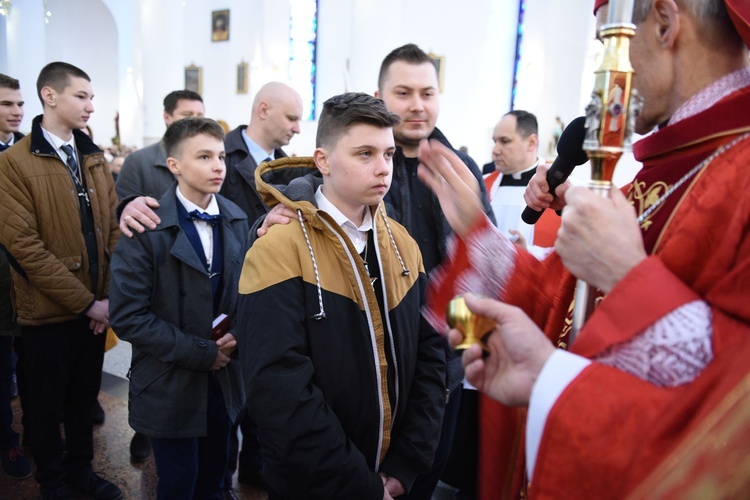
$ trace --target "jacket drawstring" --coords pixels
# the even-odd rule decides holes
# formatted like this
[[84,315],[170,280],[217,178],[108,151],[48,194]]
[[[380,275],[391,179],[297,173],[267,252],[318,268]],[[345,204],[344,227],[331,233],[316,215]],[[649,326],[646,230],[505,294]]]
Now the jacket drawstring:
[[315,275],[319,306],[319,312],[313,315],[311,318],[317,320],[325,319],[326,315],[324,310],[322,298],[322,289],[320,281],[317,263],[305,225],[305,221],[301,210],[297,208],[296,212],[302,228],[305,239],[311,257]]
[[392,245],[402,268],[402,276],[410,276],[410,271],[406,267],[404,262],[397,247],[396,243],[392,234],[390,226],[382,204],[381,204],[379,208],[380,213],[383,219]]
[[[319,312],[313,315],[311,319],[320,320],[326,318],[322,298],[322,290],[317,263],[305,224],[305,220],[301,210],[297,208],[296,212],[302,228],[303,233],[311,258],[315,275],[319,306]],[[391,244],[396,254],[398,260],[402,268],[402,276],[409,276],[410,272],[406,267],[404,262],[401,256],[395,241],[386,215],[381,204],[379,209],[387,230]]]

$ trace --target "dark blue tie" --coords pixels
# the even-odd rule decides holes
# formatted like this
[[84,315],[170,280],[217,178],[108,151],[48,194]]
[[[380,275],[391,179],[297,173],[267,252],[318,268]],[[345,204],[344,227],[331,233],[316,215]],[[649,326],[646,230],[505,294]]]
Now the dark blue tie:
[[1,142],[0,143],[0,152],[1,152],[9,148],[10,146]]
[[264,160],[264,164],[266,162],[270,162],[274,160],[270,157],[268,157]]
[[196,209],[188,213],[188,219],[194,221],[203,221],[209,223],[213,227],[222,220],[222,214],[212,215],[200,211]]
[[64,151],[67,156],[66,162],[72,172],[77,179],[78,175],[78,167],[74,151],[72,147],[68,144],[63,144],[61,147],[62,151]]

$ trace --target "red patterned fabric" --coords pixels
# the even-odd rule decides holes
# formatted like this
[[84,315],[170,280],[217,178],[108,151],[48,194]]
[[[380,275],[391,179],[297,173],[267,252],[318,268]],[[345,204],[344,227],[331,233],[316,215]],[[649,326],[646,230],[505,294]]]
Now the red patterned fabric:
[[713,498],[745,498],[750,488],[750,463],[747,459],[747,451],[750,447],[750,353],[750,339],[746,338],[737,348],[723,353],[691,384],[675,388],[660,388],[612,368],[595,363],[586,368],[564,391],[548,416],[530,487],[530,498],[540,499],[583,498],[647,498],[651,499],[698,498],[708,493]]

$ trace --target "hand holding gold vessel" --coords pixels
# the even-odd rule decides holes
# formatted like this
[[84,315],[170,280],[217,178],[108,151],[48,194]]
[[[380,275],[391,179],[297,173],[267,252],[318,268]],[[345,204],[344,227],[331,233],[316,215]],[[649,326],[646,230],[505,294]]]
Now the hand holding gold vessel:
[[458,351],[462,351],[467,349],[474,344],[479,344],[486,353],[487,350],[483,338],[493,330],[495,323],[489,318],[471,312],[466,303],[463,295],[458,295],[448,303],[446,312],[448,325],[462,333],[464,339],[454,348]]

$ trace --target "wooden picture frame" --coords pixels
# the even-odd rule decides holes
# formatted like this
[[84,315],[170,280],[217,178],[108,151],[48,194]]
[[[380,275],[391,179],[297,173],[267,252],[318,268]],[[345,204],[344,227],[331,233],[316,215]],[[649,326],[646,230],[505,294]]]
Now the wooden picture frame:
[[248,63],[243,62],[237,65],[236,94],[248,94],[249,67]]
[[444,88],[445,62],[445,56],[441,56],[431,53],[427,54],[432,60],[436,68],[438,79],[439,92],[442,93]]
[[212,11],[211,24],[211,38],[212,42],[220,42],[229,40],[230,18],[230,13],[229,9]]
[[191,65],[184,68],[184,75],[185,89],[190,90],[202,95],[202,68],[194,65]]

